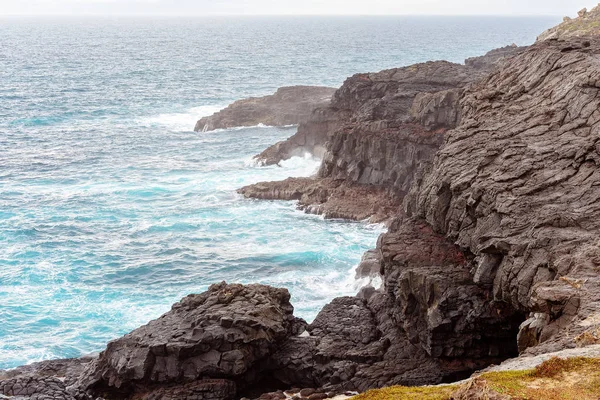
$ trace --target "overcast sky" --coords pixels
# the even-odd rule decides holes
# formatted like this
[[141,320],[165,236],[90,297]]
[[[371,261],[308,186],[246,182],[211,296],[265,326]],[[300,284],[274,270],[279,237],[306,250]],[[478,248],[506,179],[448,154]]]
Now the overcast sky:
[[584,7],[592,8],[599,1],[581,0],[0,0],[0,15],[88,14],[109,15],[135,14],[156,15],[214,15],[227,14],[240,15],[285,14],[299,15],[304,14],[399,14],[478,15],[484,14],[499,15],[566,15],[575,16],[577,11]]

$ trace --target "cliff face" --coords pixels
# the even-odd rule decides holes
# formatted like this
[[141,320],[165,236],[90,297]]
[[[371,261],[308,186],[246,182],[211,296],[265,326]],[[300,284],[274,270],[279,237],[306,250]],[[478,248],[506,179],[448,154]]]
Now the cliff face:
[[432,62],[367,74],[358,74],[346,80],[342,86],[334,95],[330,104],[315,109],[308,121],[299,125],[297,133],[288,139],[270,147],[254,158],[266,165],[276,164],[282,160],[308,152],[322,159],[328,150],[327,143],[337,131],[355,129],[359,126],[367,132],[401,131],[403,123],[418,125],[429,131],[433,131],[455,126],[460,116],[457,107],[460,90],[468,83],[480,78],[504,59],[524,50],[515,46],[508,46],[501,49],[494,50],[483,56],[466,60],[466,66],[444,62]]
[[585,8],[578,12],[578,17],[576,18],[564,17],[563,23],[544,32],[537,38],[538,41],[542,41],[552,39],[565,39],[600,35],[600,5],[589,11]]
[[[511,305],[515,310],[536,313],[523,330],[535,322],[535,332],[522,332],[523,348],[541,341],[549,346],[575,346],[574,338],[585,329],[594,327],[600,305],[598,236],[600,232],[599,180],[600,150],[600,68],[597,61],[600,48],[599,39],[540,42],[484,80],[468,88],[461,103],[463,115],[461,126],[447,134],[446,143],[435,158],[429,174],[417,182],[404,204],[408,215],[424,219],[434,228],[474,256],[473,280],[492,285],[493,298]],[[571,336],[563,335],[567,326]]]
[[511,46],[469,60],[469,66],[440,61],[420,64],[368,74],[358,74],[346,80],[343,86],[335,93],[329,106],[315,110],[310,120],[300,125],[294,136],[269,148],[256,157],[266,164],[272,164],[291,156],[309,152],[322,158],[323,162],[316,179],[292,179],[281,182],[267,182],[243,188],[239,191],[247,197],[263,199],[298,200],[301,208],[308,212],[321,214],[328,218],[372,219],[375,223],[398,215],[403,197],[410,187],[414,176],[424,162],[430,161],[443,142],[445,132],[458,124],[460,120],[459,100],[466,84],[483,77],[503,59],[519,53],[524,49]]
[[296,125],[307,121],[315,108],[326,106],[330,101],[335,89],[326,87],[310,86],[293,86],[279,88],[275,94],[267,96],[236,101],[224,109],[208,117],[204,117],[197,122],[194,130],[202,132],[235,127],[254,126],[261,124],[269,126],[277,126]]
[[[348,148],[343,143],[344,139],[332,137],[338,132],[350,135],[357,129],[361,129],[367,133],[381,133],[401,130],[403,124],[418,124],[423,122],[429,130],[455,123],[458,118],[456,111],[459,89],[482,73],[460,65],[443,62],[433,62],[409,67],[389,70],[374,74],[358,74],[348,79],[334,95],[330,104],[326,107],[316,109],[309,120],[299,126],[297,133],[287,140],[270,147],[255,158],[266,165],[275,164],[282,160],[308,152],[320,158],[327,157],[329,169],[334,166],[336,155],[344,154],[351,158],[356,155],[347,152]],[[381,149],[363,149],[363,158],[367,158],[369,154],[381,154]],[[328,140],[336,140],[335,145],[326,147]],[[426,144],[436,143],[436,139],[432,137]],[[433,78],[436,72],[440,75],[438,80]],[[435,97],[432,93],[444,92]],[[413,107],[413,102],[418,95],[419,97]],[[378,143],[385,146],[385,140]],[[329,175],[327,171],[320,176]],[[361,136],[360,132],[355,136]]]
[[458,100],[464,86],[469,82],[483,75],[483,71],[447,62],[429,62],[408,67],[384,71],[374,74],[354,75],[335,94],[332,105],[352,111],[352,115],[341,127],[329,135],[326,153],[318,177],[343,180],[353,183],[385,186],[394,190],[407,191],[410,186],[411,177],[422,159],[431,159],[441,144],[446,130],[455,126],[459,119]]

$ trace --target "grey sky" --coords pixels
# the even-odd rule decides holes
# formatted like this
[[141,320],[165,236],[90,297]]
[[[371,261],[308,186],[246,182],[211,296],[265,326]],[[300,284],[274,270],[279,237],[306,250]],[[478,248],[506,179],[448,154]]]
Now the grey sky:
[[241,15],[272,14],[398,14],[477,15],[485,14],[498,15],[566,15],[574,16],[578,10],[584,7],[592,8],[599,1],[581,0],[365,0],[182,0],[0,0],[0,15],[95,14],[112,14],[116,15],[129,14],[164,15],[204,15],[227,14]]

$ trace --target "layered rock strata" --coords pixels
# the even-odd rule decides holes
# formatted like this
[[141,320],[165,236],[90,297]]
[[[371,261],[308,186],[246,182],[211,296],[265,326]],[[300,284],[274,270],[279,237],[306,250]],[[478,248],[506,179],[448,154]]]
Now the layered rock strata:
[[[369,74],[358,74],[346,80],[343,86],[335,93],[329,106],[315,110],[310,120],[300,126],[294,136],[269,148],[256,157],[265,164],[277,163],[283,159],[309,152],[323,159],[322,165],[315,179],[289,179],[283,182],[264,182],[243,188],[239,191],[246,197],[264,199],[297,199],[301,209],[327,216],[376,221],[390,220],[396,213],[396,205],[410,188],[413,178],[424,162],[430,161],[443,142],[445,132],[458,124],[460,120],[459,102],[463,89],[468,83],[484,76],[503,59],[523,51],[521,47],[510,46],[489,53],[485,56],[468,60],[468,66],[443,61],[431,62]],[[356,193],[369,193],[362,201]]]
[[474,280],[492,285],[491,297],[523,312],[532,312],[531,319],[523,326],[530,331],[522,336],[529,346],[540,343],[533,351],[546,351],[576,345],[574,338],[585,330],[597,328],[600,293],[598,236],[600,232],[600,182],[600,65],[600,42],[597,38],[566,41],[548,41],[537,44],[485,79],[469,87],[462,100],[462,124],[447,134],[446,144],[437,154],[428,174],[417,182],[404,204],[408,215],[424,219],[435,229],[473,255]]
[[220,111],[210,116],[200,119],[193,130],[200,132],[205,132],[220,129],[254,126],[261,124],[269,126],[280,126],[295,125],[306,122],[314,109],[328,105],[335,90],[334,88],[314,86],[293,86],[279,88],[274,94],[262,97],[254,97],[237,101]]

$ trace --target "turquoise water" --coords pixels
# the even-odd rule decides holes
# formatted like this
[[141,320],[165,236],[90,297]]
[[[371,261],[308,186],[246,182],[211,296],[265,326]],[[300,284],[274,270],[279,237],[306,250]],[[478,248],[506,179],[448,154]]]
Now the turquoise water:
[[195,121],[238,98],[269,93],[279,86],[291,84],[318,84],[338,86],[351,74],[442,58],[458,61],[508,43],[528,44],[544,29],[556,23],[555,19],[429,18],[312,18],[124,19],[0,19],[0,369],[44,359],[70,357],[101,350],[109,341],[160,315],[185,294],[204,291],[209,284],[223,280],[231,282],[259,282],[290,288],[297,314],[310,320],[333,296],[353,294],[357,289],[352,270],[365,250],[373,246],[383,227],[326,220],[297,211],[293,203],[247,201],[235,193],[236,188],[259,181],[311,175],[320,162],[309,157],[289,160],[283,167],[256,168],[250,161],[252,156],[271,144],[293,134],[294,128],[248,128],[201,134],[192,132]]

